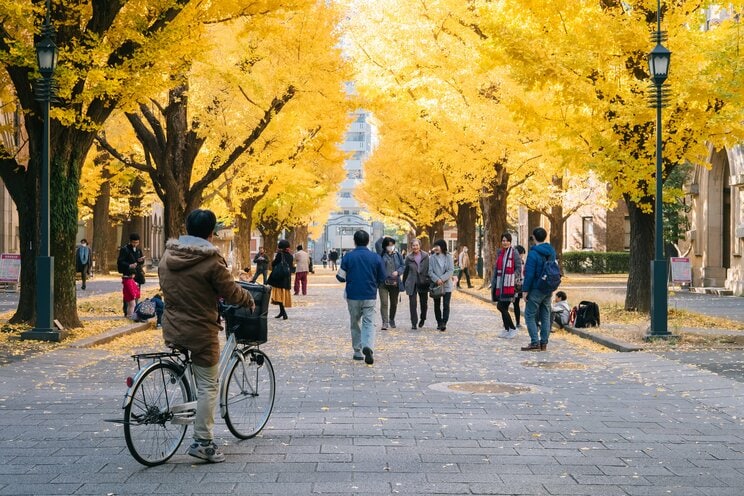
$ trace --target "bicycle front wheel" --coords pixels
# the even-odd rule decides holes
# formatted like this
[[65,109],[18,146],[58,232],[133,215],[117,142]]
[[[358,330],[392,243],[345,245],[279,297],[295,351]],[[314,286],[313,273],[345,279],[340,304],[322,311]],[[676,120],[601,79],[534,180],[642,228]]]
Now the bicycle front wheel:
[[127,447],[134,458],[139,462],[147,466],[154,466],[164,463],[176,452],[186,434],[187,424],[172,424],[173,416],[171,406],[185,403],[191,400],[190,387],[180,367],[171,363],[161,363],[154,366],[143,375],[133,390],[131,402],[126,406],[124,413],[124,430]]
[[227,376],[226,393],[225,418],[226,424],[231,433],[240,439],[247,439],[256,436],[264,427],[268,421],[273,407],[275,396],[275,379],[273,367],[268,357],[262,351],[253,349],[243,352],[243,360],[237,359]]

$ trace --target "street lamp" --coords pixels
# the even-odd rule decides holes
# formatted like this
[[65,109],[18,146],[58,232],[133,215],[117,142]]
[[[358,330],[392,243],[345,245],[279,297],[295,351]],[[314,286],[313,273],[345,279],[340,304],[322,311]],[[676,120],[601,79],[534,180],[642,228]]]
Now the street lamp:
[[671,53],[668,49],[661,44],[666,38],[666,34],[660,28],[661,11],[660,0],[657,0],[657,29],[653,34],[651,39],[657,43],[648,56],[649,67],[654,95],[649,104],[656,109],[656,162],[655,221],[655,257],[651,263],[652,275],[651,291],[652,295],[650,327],[647,339],[662,338],[668,338],[672,336],[668,330],[667,313],[668,304],[667,297],[667,263],[664,257],[663,247],[664,243],[663,233],[662,160],[663,147],[661,129],[661,109],[665,104],[668,97],[668,92],[664,85],[668,75]]
[[49,341],[60,341],[67,334],[54,326],[53,310],[54,300],[54,260],[50,251],[50,156],[50,107],[53,94],[53,74],[56,67],[58,54],[57,47],[54,41],[54,32],[50,19],[50,0],[46,1],[46,16],[41,32],[41,38],[36,45],[37,61],[42,78],[36,83],[36,98],[41,104],[43,124],[42,143],[42,158],[40,166],[40,239],[36,262],[36,326],[31,330],[21,334],[22,339],[33,339]]

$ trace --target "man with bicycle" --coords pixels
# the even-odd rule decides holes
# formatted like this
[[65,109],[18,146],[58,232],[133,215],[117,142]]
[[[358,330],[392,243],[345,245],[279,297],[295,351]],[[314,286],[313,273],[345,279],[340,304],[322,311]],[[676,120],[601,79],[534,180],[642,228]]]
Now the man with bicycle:
[[189,455],[214,463],[225,461],[225,456],[213,441],[214,415],[218,393],[218,364],[220,352],[219,334],[221,327],[219,323],[218,298],[222,297],[226,303],[254,308],[255,303],[251,295],[234,281],[219,250],[212,243],[216,221],[216,215],[208,210],[196,209],[186,217],[187,234],[168,241],[158,268],[158,274],[166,305],[162,322],[163,336],[167,345],[190,351],[197,385],[197,406],[194,425],[194,441],[188,451]]

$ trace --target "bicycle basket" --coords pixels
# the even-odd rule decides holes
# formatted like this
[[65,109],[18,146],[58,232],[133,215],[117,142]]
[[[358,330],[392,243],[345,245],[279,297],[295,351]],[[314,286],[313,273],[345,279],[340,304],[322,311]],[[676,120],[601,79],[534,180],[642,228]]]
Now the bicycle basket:
[[234,334],[237,342],[244,344],[257,345],[262,344],[267,342],[268,329],[267,328],[267,316],[256,313],[251,313],[249,309],[245,308],[239,308],[227,313],[225,320],[225,329],[228,334]]

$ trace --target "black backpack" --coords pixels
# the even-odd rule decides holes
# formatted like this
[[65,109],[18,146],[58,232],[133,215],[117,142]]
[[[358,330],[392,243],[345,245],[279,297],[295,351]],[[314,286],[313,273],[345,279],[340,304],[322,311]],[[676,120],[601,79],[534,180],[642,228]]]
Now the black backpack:
[[574,307],[576,312],[576,316],[574,324],[574,327],[578,328],[595,327],[600,326],[600,314],[599,307],[595,302],[587,301],[581,301],[577,307]]
[[559,286],[561,282],[561,274],[559,265],[555,259],[551,260],[547,256],[537,280],[537,289],[543,292],[554,292]]

